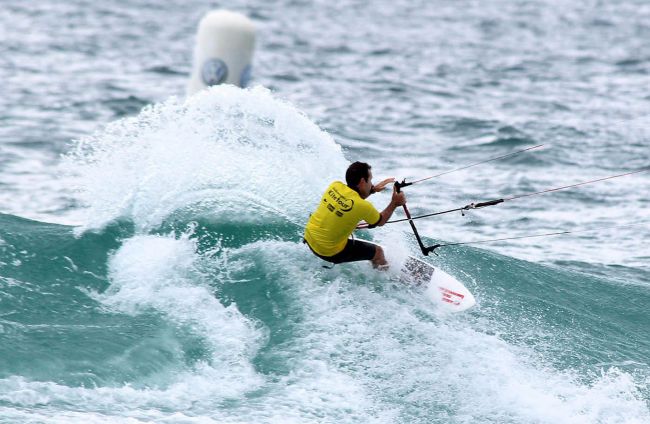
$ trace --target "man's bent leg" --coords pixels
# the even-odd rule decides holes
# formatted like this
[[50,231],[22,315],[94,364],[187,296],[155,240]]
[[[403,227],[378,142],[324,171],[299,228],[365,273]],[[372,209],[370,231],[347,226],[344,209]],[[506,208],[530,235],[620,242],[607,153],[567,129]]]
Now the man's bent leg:
[[376,253],[376,249],[380,248],[374,244],[365,242],[366,241],[355,239],[349,239],[343,251],[331,257],[320,257],[323,259],[333,263],[341,263],[359,261],[368,260],[372,260]]
[[315,255],[324,260],[335,264],[358,261],[370,260],[375,268],[382,269],[387,268],[387,266],[383,251],[380,246],[357,239],[349,239],[343,250],[335,255],[328,257],[322,256],[315,252],[307,242],[307,244]]
[[382,247],[378,246],[376,248],[375,254],[371,261],[374,268],[376,268],[383,271],[388,269],[388,264],[385,258],[384,253]]

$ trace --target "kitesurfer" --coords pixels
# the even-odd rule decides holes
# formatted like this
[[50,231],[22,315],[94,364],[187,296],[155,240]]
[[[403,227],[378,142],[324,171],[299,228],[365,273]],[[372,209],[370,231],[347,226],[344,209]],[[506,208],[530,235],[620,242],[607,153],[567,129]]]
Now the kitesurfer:
[[375,268],[386,269],[388,265],[382,248],[374,244],[350,237],[360,221],[364,221],[369,224],[368,228],[383,226],[390,218],[397,207],[407,204],[404,192],[398,192],[394,186],[391,201],[381,213],[366,199],[372,194],[384,190],[388,184],[394,182],[394,178],[388,178],[375,185],[372,184],[372,177],[371,166],[362,162],[353,162],[346,171],[346,184],[340,181],[334,181],[327,187],[315,212],[311,214],[304,233],[304,240],[315,255],[331,263],[340,263],[366,260],[370,260]]

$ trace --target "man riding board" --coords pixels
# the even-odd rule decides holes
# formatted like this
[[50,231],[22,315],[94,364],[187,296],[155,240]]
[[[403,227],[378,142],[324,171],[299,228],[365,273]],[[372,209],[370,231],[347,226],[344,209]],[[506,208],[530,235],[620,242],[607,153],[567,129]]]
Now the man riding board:
[[339,263],[366,260],[370,260],[374,268],[387,269],[387,262],[382,248],[373,244],[357,239],[349,238],[357,226],[359,222],[363,220],[369,224],[368,228],[383,226],[390,218],[397,207],[407,204],[404,193],[393,190],[391,201],[381,213],[366,199],[373,193],[383,191],[388,184],[394,182],[394,178],[385,179],[376,185],[372,185],[372,177],[371,166],[362,162],[353,162],[346,171],[346,184],[339,181],[332,182],[326,190],[315,212],[311,214],[304,233],[304,239],[314,254],[320,258],[335,264]]

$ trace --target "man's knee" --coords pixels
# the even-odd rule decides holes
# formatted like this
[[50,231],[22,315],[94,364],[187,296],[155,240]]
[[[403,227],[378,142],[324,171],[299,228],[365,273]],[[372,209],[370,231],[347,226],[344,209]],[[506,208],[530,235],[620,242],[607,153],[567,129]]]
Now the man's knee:
[[386,270],[388,269],[388,265],[386,259],[385,259],[383,250],[381,247],[377,246],[374,257],[373,257],[372,261],[373,267],[378,269],[381,270]]
[[383,250],[380,246],[377,246],[376,249],[375,254],[372,260],[373,262],[381,264],[385,263],[384,251]]

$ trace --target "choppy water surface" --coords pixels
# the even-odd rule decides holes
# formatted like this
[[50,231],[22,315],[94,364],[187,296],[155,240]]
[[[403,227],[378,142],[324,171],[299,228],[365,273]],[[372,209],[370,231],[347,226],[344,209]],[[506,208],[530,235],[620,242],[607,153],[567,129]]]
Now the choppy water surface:
[[[228,5],[254,18],[259,31],[252,90],[218,87],[187,100],[184,96],[196,24],[212,3],[128,1],[112,6],[84,2],[9,2],[0,16],[0,76],[5,83],[0,102],[0,416],[1,422],[166,422],[641,423],[650,421],[649,242],[648,174],[643,173],[470,212],[417,222],[428,243],[466,241],[568,230],[594,230],[563,236],[444,248],[428,260],[460,279],[476,294],[479,305],[467,314],[447,316],[363,263],[325,270],[300,242],[301,227],[329,181],[341,178],[349,161],[370,161],[375,177],[420,178],[543,142],[546,148],[451,174],[406,189],[412,214],[420,214],[619,174],[649,165],[650,7],[642,2],[355,2],[295,2]],[[366,233],[402,255],[417,248],[405,224],[396,224]],[[387,203],[388,194],[371,198],[379,209]]]

